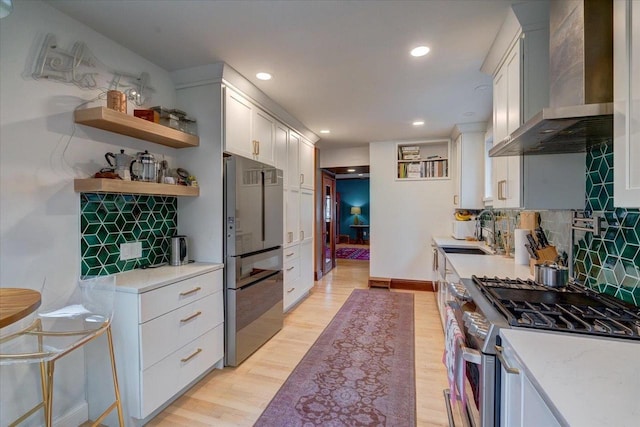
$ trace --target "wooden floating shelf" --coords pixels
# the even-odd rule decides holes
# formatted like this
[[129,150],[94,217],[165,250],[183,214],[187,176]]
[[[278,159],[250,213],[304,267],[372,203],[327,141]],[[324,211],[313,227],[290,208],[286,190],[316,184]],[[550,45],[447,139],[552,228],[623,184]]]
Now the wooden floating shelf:
[[75,122],[84,125],[105,130],[140,139],[175,148],[180,148],[197,147],[199,144],[199,137],[165,126],[123,113],[104,107],[95,107],[92,108],[76,110],[74,114]]
[[75,192],[89,193],[96,192],[139,194],[173,196],[184,196],[195,197],[199,196],[199,187],[195,187],[179,185],[152,183],[150,182],[128,181],[116,179],[94,178],[88,178],[86,179],[74,179],[74,188]]

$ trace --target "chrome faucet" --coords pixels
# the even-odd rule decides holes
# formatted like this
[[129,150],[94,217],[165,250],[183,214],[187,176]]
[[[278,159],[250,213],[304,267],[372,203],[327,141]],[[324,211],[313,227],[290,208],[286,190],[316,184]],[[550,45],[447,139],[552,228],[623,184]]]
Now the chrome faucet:
[[480,229],[478,237],[480,240],[482,237],[482,224],[481,219],[484,214],[490,214],[492,223],[491,238],[487,243],[494,252],[495,252],[497,248],[496,227],[496,217],[494,212],[489,209],[484,209],[476,216],[476,220]]

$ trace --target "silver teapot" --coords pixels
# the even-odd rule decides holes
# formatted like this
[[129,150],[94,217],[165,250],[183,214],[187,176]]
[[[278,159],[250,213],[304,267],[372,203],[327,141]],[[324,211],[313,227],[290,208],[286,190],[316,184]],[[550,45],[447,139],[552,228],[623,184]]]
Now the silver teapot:
[[158,163],[155,159],[155,157],[146,150],[143,152],[138,152],[135,159],[131,161],[129,169],[130,169],[131,178],[135,181],[152,182],[156,182],[157,175]]

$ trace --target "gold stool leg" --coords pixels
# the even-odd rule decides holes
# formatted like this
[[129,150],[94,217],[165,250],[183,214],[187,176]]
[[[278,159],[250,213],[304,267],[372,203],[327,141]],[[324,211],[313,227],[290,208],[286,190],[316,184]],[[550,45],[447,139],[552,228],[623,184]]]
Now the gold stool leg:
[[46,386],[47,390],[46,392],[46,396],[44,400],[45,406],[45,423],[46,427],[52,427],[53,425],[52,421],[53,399],[53,384],[54,366],[55,360],[50,361],[46,362]]
[[111,325],[107,329],[107,336],[111,363],[113,380],[114,390],[117,408],[118,416],[119,423],[120,427],[124,427],[124,421],[122,408],[118,382],[117,375],[115,359],[112,336]]
[[91,427],[98,427],[100,424],[114,408],[117,409],[119,425],[121,427],[125,427],[118,382],[114,352],[111,328],[111,324],[106,328],[112,373],[113,384],[114,386],[115,401],[100,415],[96,421],[92,423]]

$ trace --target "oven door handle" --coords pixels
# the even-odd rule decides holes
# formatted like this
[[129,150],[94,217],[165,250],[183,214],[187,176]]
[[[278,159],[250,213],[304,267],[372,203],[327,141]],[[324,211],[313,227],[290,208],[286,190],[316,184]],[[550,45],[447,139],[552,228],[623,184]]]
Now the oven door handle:
[[462,351],[462,358],[466,361],[477,365],[481,365],[482,361],[481,358],[482,356],[480,352],[476,350],[469,348],[465,346],[461,345],[460,347]]
[[510,366],[509,365],[505,359],[503,353],[503,347],[498,345],[495,345],[496,354],[500,362],[505,369],[506,372],[510,374],[519,375],[519,370]]

